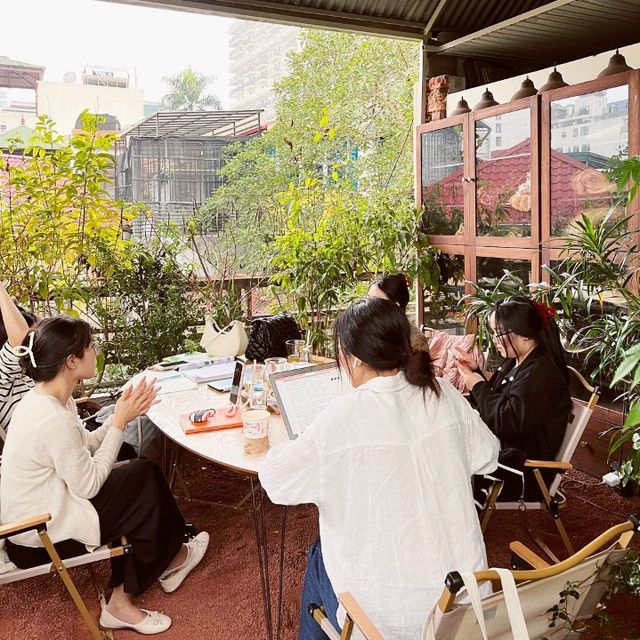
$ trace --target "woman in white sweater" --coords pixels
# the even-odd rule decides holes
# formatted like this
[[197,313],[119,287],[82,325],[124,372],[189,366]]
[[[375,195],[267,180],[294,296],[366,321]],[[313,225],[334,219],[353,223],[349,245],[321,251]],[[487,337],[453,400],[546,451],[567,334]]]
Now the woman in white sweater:
[[329,619],[341,626],[343,620],[335,594],[346,591],[352,592],[387,639],[414,640],[420,637],[421,624],[441,593],[444,578],[450,570],[471,571],[486,567],[485,549],[472,496],[471,475],[496,469],[499,442],[463,397],[448,382],[434,377],[428,352],[411,349],[409,322],[400,308],[388,300],[370,298],[353,304],[335,323],[335,348],[341,368],[349,377],[355,391],[332,401],[297,439],[272,447],[260,472],[260,481],[273,502],[283,504],[315,503],[319,508],[320,540],[309,551],[301,608],[299,640],[319,640],[325,636],[306,610],[311,602],[325,607]]
[[[157,388],[144,380],[135,387],[128,386],[116,404],[113,416],[95,432],[86,431],[78,416],[71,394],[78,382],[95,376],[96,356],[89,325],[83,321],[63,316],[42,321],[27,335],[19,351],[24,372],[37,383],[23,398],[14,410],[3,453],[2,473],[0,477],[0,521],[6,523],[48,512],[53,516],[47,530],[62,557],[70,557],[126,536],[132,546],[132,553],[112,560],[111,597],[100,618],[101,627],[112,629],[129,628],[144,634],[160,633],[172,625],[169,616],[140,609],[133,603],[133,596],[142,593],[157,580],[166,592],[173,592],[203,557],[208,544],[208,534],[204,532],[183,545],[185,523],[159,468],[151,462],[139,460],[113,469],[127,423],[136,417],[145,414],[156,398]],[[7,545],[8,556],[21,569],[47,562],[47,556],[35,531],[11,537]]]

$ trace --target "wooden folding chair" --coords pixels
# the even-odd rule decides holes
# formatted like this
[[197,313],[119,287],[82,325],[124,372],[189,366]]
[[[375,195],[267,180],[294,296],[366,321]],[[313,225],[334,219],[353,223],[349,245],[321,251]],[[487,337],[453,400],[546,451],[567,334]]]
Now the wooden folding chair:
[[[640,531],[640,518],[632,515],[628,521],[612,527],[569,558],[555,565],[550,565],[519,543],[512,543],[512,551],[527,560],[534,568],[530,570],[486,570],[473,573],[473,583],[500,580],[505,584],[504,573],[510,574],[516,584],[514,593],[506,589],[481,598],[476,610],[465,588],[470,576],[452,572],[446,576],[444,590],[437,604],[427,616],[423,629],[422,640],[479,640],[483,637],[478,613],[484,621],[486,636],[492,640],[533,640],[571,637],[576,625],[581,626],[592,617],[607,588],[607,581],[611,564],[623,558],[635,532]],[[337,598],[346,612],[345,625],[340,633],[333,627],[320,607],[311,604],[309,612],[331,640],[349,640],[356,627],[366,640],[385,640],[382,634],[351,593],[340,593]],[[560,605],[566,617],[557,617],[552,628],[553,608]],[[570,584],[574,593],[561,604],[561,594]],[[517,606],[513,606],[514,594]]]
[[[120,545],[114,547],[102,546],[92,552],[88,552],[79,556],[63,560],[59,556],[47,532],[47,522],[51,520],[51,515],[47,513],[30,519],[0,526],[0,540],[28,531],[36,530],[52,562],[27,569],[18,569],[0,574],[0,586],[6,584],[40,575],[57,572],[72,598],[91,634],[95,640],[112,637],[111,633],[101,632],[88,610],[69,573],[68,568],[84,565],[126,554],[131,553],[131,545],[123,538]],[[104,601],[104,597],[99,587],[100,599]]]
[[[499,502],[498,498],[503,485],[503,481],[489,476],[493,483],[489,490],[487,499],[481,509],[480,516],[482,532],[486,530],[492,513],[496,510],[533,510],[546,509],[553,519],[565,547],[569,555],[573,554],[574,550],[562,522],[560,512],[566,501],[565,496],[558,491],[564,473],[573,467],[570,462],[599,398],[598,388],[589,384],[585,378],[574,368],[568,367],[578,382],[590,395],[586,402],[572,397],[572,406],[565,435],[555,460],[551,461],[537,460],[525,460],[525,468],[532,469],[544,501],[530,502],[523,499],[513,502]],[[548,487],[541,473],[541,469],[550,469],[558,472]],[[557,563],[558,559],[543,542],[536,538],[536,541],[550,558]],[[511,471],[522,475],[518,470]]]

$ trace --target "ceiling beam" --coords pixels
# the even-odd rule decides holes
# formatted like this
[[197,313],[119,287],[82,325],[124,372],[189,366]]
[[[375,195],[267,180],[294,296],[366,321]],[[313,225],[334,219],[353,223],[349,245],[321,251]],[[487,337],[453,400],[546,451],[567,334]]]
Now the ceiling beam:
[[289,24],[303,27],[309,25],[337,30],[358,31],[373,34],[414,39],[422,39],[424,31],[424,24],[418,22],[320,9],[260,0],[259,2],[247,0],[102,0],[117,3],[218,15],[224,17],[249,18],[283,24]]
[[556,9],[572,4],[575,0],[555,0],[548,4],[510,18],[485,28],[479,30],[438,46],[429,46],[427,50],[429,52],[445,54],[448,50],[473,41],[487,35],[495,33],[503,29],[523,22],[550,12]]
[[437,6],[434,10],[429,19],[424,27],[423,35],[429,36],[433,26],[436,22],[441,13],[445,6],[448,0],[441,0]]

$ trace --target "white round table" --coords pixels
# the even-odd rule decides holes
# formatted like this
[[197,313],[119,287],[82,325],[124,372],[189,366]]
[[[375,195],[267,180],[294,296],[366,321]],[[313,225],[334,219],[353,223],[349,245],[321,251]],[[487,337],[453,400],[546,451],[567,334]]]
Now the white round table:
[[[148,416],[157,426],[163,435],[163,468],[168,475],[169,486],[173,488],[175,477],[179,480],[189,502],[229,507],[239,509],[250,499],[258,552],[258,558],[267,640],[280,638],[282,614],[284,546],[286,529],[286,506],[282,510],[281,533],[279,561],[277,618],[274,619],[271,602],[271,588],[267,540],[268,530],[265,517],[266,497],[256,477],[267,453],[249,455],[245,453],[241,427],[195,434],[185,434],[180,424],[180,416],[199,409],[214,408],[224,411],[228,405],[229,394],[216,392],[204,384],[200,384],[196,389],[158,395],[160,402],[149,409]],[[234,505],[202,500],[191,497],[179,467],[180,452],[183,448],[207,460],[248,479],[249,492],[241,501]],[[288,440],[288,435],[281,417],[272,415],[269,426],[269,439],[272,444]]]

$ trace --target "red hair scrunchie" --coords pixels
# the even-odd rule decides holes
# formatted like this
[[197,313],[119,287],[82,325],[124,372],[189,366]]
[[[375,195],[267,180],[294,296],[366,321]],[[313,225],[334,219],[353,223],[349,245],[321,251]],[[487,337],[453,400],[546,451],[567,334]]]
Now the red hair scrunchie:
[[547,328],[550,319],[555,316],[555,310],[552,306],[533,300],[532,304],[538,313],[542,322],[543,328]]

